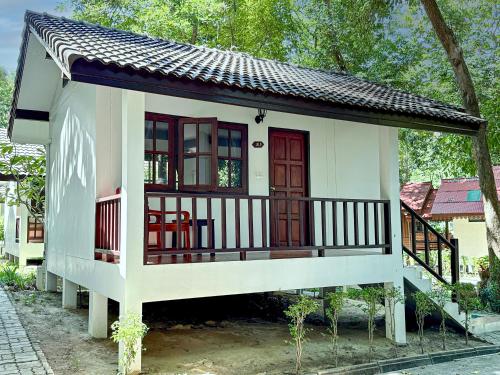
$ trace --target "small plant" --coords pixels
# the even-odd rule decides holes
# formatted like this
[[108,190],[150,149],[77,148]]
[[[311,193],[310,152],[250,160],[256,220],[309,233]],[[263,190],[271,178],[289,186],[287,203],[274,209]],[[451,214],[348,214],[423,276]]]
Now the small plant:
[[430,293],[430,294],[436,305],[439,312],[441,321],[440,322],[440,333],[442,341],[442,349],[446,351],[446,320],[447,314],[445,310],[446,305],[451,299],[451,295],[450,288],[443,286],[439,286]]
[[367,314],[368,320],[368,329],[369,349],[369,353],[368,358],[370,362],[372,359],[374,349],[373,345],[373,341],[375,328],[375,317],[384,296],[384,288],[380,287],[367,287],[362,289],[350,289],[348,293],[351,298],[356,299],[363,301],[363,305],[360,305],[361,309]]
[[305,318],[318,309],[319,305],[316,301],[305,295],[301,295],[296,303],[289,306],[285,311],[285,315],[291,319],[291,323],[289,325],[289,330],[295,344],[296,352],[296,374],[300,374],[303,345],[307,331],[304,325]]
[[395,305],[400,303],[404,304],[405,300],[404,294],[402,293],[400,288],[391,287],[384,289],[385,293],[384,296],[386,300],[387,307],[389,311],[389,316],[391,320],[390,324],[391,332],[391,337],[393,341],[396,358],[398,355],[398,349],[396,341],[396,335],[395,312]]
[[129,313],[127,315],[112,323],[111,328],[113,332],[111,338],[116,343],[122,343],[124,350],[119,360],[121,369],[125,375],[129,373],[130,366],[137,354],[138,342],[140,343],[139,348],[143,347],[141,342],[148,330],[148,327],[142,322],[142,318],[139,314]]
[[343,307],[345,302],[346,297],[346,293],[342,291],[338,291],[336,292],[328,293],[326,297],[327,302],[328,306],[326,310],[326,314],[330,322],[330,326],[329,331],[331,335],[333,352],[334,356],[335,366],[338,367],[338,320],[339,314]]
[[430,297],[427,293],[420,291],[414,292],[414,297],[416,305],[415,311],[418,328],[419,343],[421,349],[421,353],[424,354],[423,340],[424,330],[424,326],[425,318],[431,314],[434,309],[433,303]]
[[465,326],[465,340],[467,346],[469,342],[469,335],[468,337],[470,319],[473,310],[479,309],[481,305],[476,289],[473,284],[467,283],[457,283],[453,285],[453,290],[456,296],[460,309],[464,312],[465,316],[464,324]]
[[27,273],[23,273],[19,268],[19,266],[13,263],[7,262],[0,266],[0,283],[12,289],[17,290],[34,289],[35,280],[35,276],[33,272]]

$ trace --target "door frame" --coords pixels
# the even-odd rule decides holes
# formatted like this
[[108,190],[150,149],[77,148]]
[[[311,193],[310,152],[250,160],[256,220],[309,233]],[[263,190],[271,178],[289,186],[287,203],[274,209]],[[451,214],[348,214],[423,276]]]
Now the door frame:
[[[310,185],[311,181],[310,168],[310,132],[306,130],[301,130],[286,128],[272,127],[268,127],[268,137],[267,135],[268,145],[267,149],[268,153],[268,196],[271,196],[271,174],[272,170],[271,149],[271,136],[273,132],[290,133],[301,134],[304,138],[304,144],[305,174],[305,192],[304,197],[310,197]],[[309,233],[308,229],[310,224],[308,215],[305,216],[304,225],[305,233],[304,240],[309,244]],[[277,240],[273,238],[273,232],[271,226],[270,228],[270,242],[271,246]],[[270,215],[269,220],[270,226],[272,225],[272,219]],[[268,214],[272,214],[270,209]]]

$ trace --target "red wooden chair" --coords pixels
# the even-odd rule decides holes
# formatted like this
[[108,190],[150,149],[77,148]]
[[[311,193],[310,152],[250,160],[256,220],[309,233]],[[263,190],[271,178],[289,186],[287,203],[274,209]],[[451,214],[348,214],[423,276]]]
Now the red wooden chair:
[[[149,241],[149,233],[156,232],[156,244],[159,249],[164,249],[166,248],[165,244],[161,242],[161,220],[162,212],[158,210],[152,210],[148,209],[148,243]],[[188,211],[180,211],[181,221],[181,228],[180,228],[184,241],[184,245],[183,249],[189,250],[191,249],[190,242],[190,215]],[[177,222],[170,223],[164,222],[164,228],[165,232],[170,232],[177,233]],[[176,215],[176,211],[164,211],[162,215]],[[179,241],[182,239],[178,238],[175,240]],[[152,219],[154,220],[152,223]]]

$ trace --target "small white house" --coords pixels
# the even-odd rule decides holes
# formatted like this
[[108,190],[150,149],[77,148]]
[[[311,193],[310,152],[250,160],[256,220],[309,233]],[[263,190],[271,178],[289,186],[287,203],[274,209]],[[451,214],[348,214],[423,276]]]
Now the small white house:
[[[157,301],[271,291],[375,283],[403,287],[403,273],[398,170],[398,126],[474,135],[483,120],[469,116],[458,108],[368,82],[350,75],[306,69],[278,62],[254,58],[244,54],[170,42],[47,15],[27,12],[8,133],[13,141],[42,143],[47,146],[46,230],[47,289],[55,289],[57,276],[63,279],[63,307],[76,307],[77,285],[90,289],[89,332],[96,337],[107,336],[107,298],[119,301],[121,315],[131,312],[141,313],[143,303]],[[405,342],[404,306],[397,304],[395,322],[388,321],[387,335],[391,336],[390,323],[396,324],[395,341]],[[141,369],[140,353],[132,368]]]
[[[3,255],[12,261],[24,267],[29,261],[40,263],[44,256],[44,226],[42,222],[35,220],[26,207],[8,204],[15,192],[17,181],[10,175],[8,176],[0,176],[2,180],[2,196],[6,198],[2,205],[2,209],[4,225],[4,238]],[[16,155],[35,156],[40,156],[41,152],[39,145],[31,144],[14,144]],[[10,143],[8,138],[6,129],[0,129],[0,143]]]

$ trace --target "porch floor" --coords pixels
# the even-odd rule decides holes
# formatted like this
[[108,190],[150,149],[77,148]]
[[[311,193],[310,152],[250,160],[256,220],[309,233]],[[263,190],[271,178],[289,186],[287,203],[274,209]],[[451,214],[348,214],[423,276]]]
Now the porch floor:
[[[216,262],[240,261],[240,252],[229,253],[217,253],[214,257],[209,254],[177,255],[151,255],[147,257],[147,264],[166,264],[189,263]],[[246,260],[265,260],[274,259],[303,258],[318,257],[318,250],[292,250],[290,251],[255,251],[246,253]],[[325,257],[361,256],[372,255],[381,255],[384,253],[380,250],[338,249],[325,250]]]

